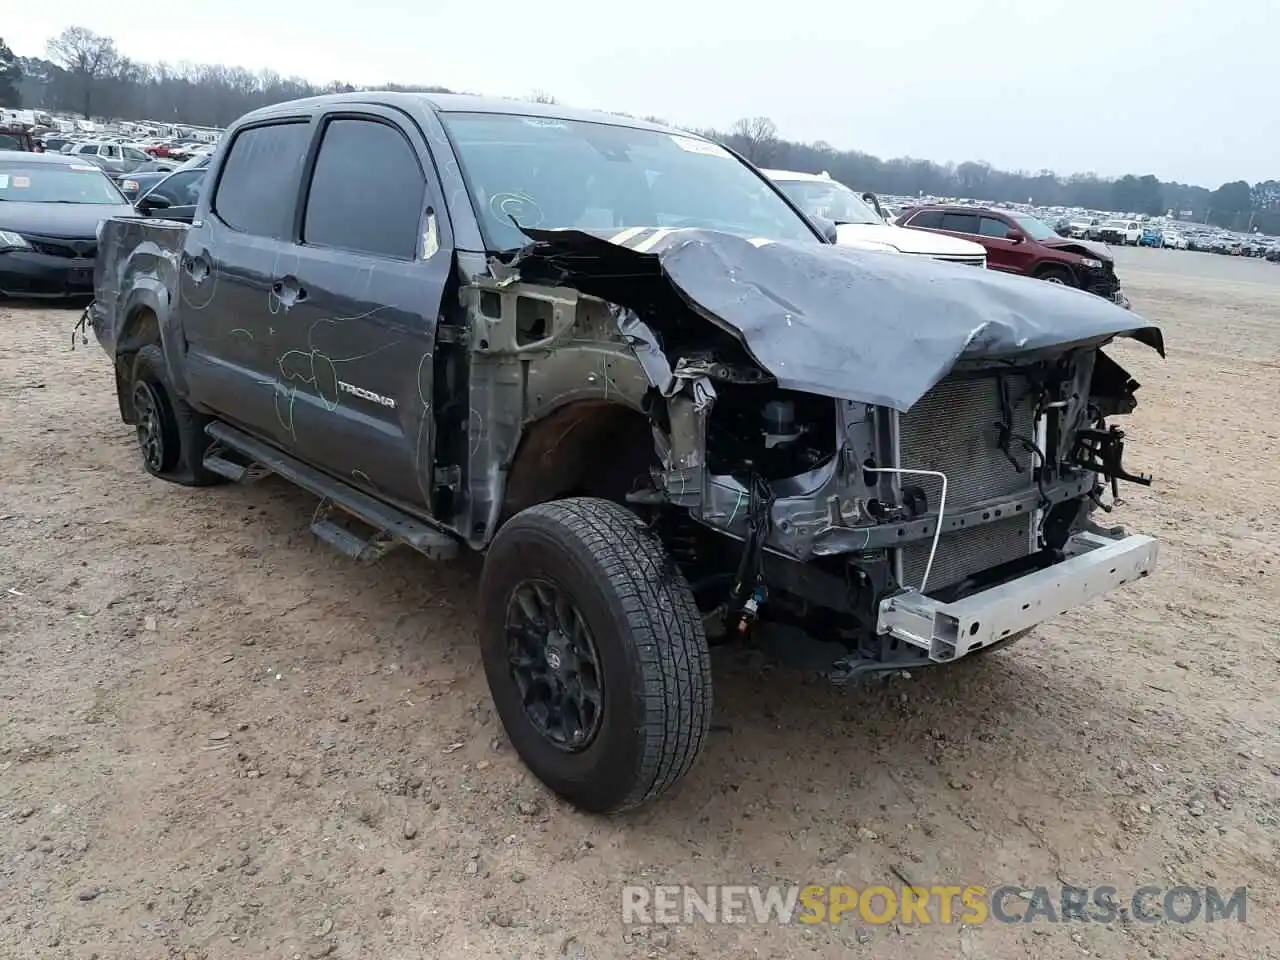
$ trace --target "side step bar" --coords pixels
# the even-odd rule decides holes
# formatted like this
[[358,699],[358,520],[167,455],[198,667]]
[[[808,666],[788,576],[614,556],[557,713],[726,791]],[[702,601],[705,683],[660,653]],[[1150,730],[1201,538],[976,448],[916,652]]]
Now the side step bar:
[[[311,529],[318,537],[344,554],[363,561],[375,560],[400,542],[434,560],[449,560],[457,555],[459,545],[453,537],[322,472],[224,422],[212,422],[206,428],[206,433],[215,441],[204,461],[206,469],[236,481],[256,479],[261,474],[259,469],[274,473],[321,498]],[[372,537],[362,537],[333,520],[335,509],[352,516],[377,531]],[[235,462],[225,455],[229,449],[248,462],[248,467]]]
[[253,483],[268,475],[270,471],[253,462],[245,463],[239,462],[236,454],[220,441],[215,440],[209,447],[203,459],[204,468],[232,482],[246,484]]

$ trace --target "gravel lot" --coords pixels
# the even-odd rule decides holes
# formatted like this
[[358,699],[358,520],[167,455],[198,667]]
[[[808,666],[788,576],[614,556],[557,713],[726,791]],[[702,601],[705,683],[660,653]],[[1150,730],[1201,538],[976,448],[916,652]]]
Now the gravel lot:
[[[0,312],[0,775],[0,957],[112,958],[733,957],[1195,958],[1276,956],[1280,949],[1280,736],[1280,511],[1280,266],[1173,251],[1121,251],[1119,269],[1136,309],[1166,325],[1169,360],[1123,344],[1115,354],[1144,383],[1130,424],[1131,465],[1157,475],[1152,490],[1132,489],[1120,522],[1163,539],[1161,568],[1153,578],[1064,618],[1009,651],[847,692],[731,654],[717,658],[717,727],[702,763],[669,799],[617,820],[586,818],[548,796],[513,757],[493,714],[473,641],[474,564],[440,568],[408,553],[364,569],[326,551],[308,533],[312,501],[280,482],[190,492],[146,477],[117,413],[106,360],[96,346],[69,351],[73,311],[2,305]],[[620,916],[624,882],[898,884],[903,875],[918,884],[1115,885],[1123,899],[1141,884],[1248,887],[1248,923],[872,925],[624,928]]]

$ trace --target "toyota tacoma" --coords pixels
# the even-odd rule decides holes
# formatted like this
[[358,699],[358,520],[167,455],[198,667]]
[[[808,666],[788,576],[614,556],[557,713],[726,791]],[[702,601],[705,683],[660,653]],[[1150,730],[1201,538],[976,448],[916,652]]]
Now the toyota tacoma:
[[359,92],[264,107],[235,123],[215,153],[193,223],[113,218],[103,225],[94,303],[84,318],[112,361],[122,420],[134,426],[145,470],[187,486],[279,475],[319,498],[311,529],[324,541],[362,562],[404,545],[440,561],[464,550],[483,552],[477,639],[497,713],[522,760],[549,787],[586,811],[611,812],[638,805],[675,784],[692,766],[711,729],[710,643],[749,642],[759,620],[785,622],[844,645],[827,674],[836,679],[955,661],[1009,644],[1037,625],[1155,569],[1155,540],[1093,524],[1094,509],[1112,510],[1118,481],[1150,482],[1123,467],[1124,433],[1113,421],[1134,409],[1137,384],[1104,349],[1124,336],[1164,353],[1159,328],[1095,296],[1014,276],[837,245],[760,171],[716,142],[645,122],[545,105],[447,95]]

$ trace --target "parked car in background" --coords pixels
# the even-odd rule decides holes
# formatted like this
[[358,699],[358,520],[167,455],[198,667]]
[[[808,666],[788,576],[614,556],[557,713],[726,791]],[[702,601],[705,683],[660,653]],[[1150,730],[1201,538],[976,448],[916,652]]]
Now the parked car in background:
[[1163,233],[1161,229],[1153,225],[1149,225],[1143,228],[1139,240],[1139,245],[1142,246],[1158,248],[1164,245]]
[[70,138],[64,136],[51,134],[40,138],[47,152],[55,153],[62,152],[63,148],[69,144],[73,146],[76,141]]
[[147,171],[126,174],[117,179],[117,184],[124,196],[132,203],[139,199],[142,195],[164,179],[173,174],[167,171]]
[[1140,243],[1143,229],[1141,223],[1135,220],[1113,219],[1105,221],[1099,226],[1097,231],[1098,239],[1106,243],[1113,243],[1119,245],[1131,245],[1135,246]]
[[835,224],[837,243],[843,246],[921,256],[973,266],[986,266],[987,254],[981,245],[959,238],[924,234],[885,222],[875,208],[850,188],[826,174],[812,174],[767,168],[763,172],[808,216],[822,218]]
[[135,204],[135,208],[141,215],[189,223],[193,221],[206,175],[207,157],[202,166],[188,167],[170,174],[143,192]]
[[1223,255],[1239,256],[1241,252],[1241,242],[1239,238],[1228,234],[1220,234],[1213,237],[1209,244],[1208,248],[1211,252]]
[[0,124],[0,151],[31,152],[35,150],[35,143],[29,132],[23,126]]
[[1183,234],[1172,230],[1165,230],[1162,235],[1163,241],[1163,246],[1170,249],[1187,250],[1189,245],[1187,237]]
[[128,144],[100,140],[76,143],[69,152],[69,155],[97,165],[111,176],[118,177],[135,172],[172,171],[178,166],[178,162],[159,161],[139,149]]
[[1074,218],[1069,221],[1067,236],[1076,239],[1090,239],[1091,232],[1095,230],[1099,222],[1096,218]]
[[1085,241],[1061,237],[1044,222],[1030,216],[997,209],[937,205],[913,208],[899,217],[899,223],[912,229],[956,235],[980,244],[986,249],[988,266],[992,269],[1024,275],[1085,290],[1125,307],[1129,305],[1121,290],[1114,268],[1114,261],[1105,248]]
[[136,217],[136,213],[109,178],[98,166],[53,153],[0,152],[0,295],[33,298],[53,298],[92,295],[93,271],[97,245],[97,229],[106,217]]
[[[130,202],[135,202],[150,192],[155,187],[167,179],[196,171],[201,176],[195,177],[187,177],[174,181],[169,190],[174,191],[181,184],[193,181],[197,182],[202,179],[204,170],[208,167],[211,159],[211,155],[204,155],[182,164],[175,171],[155,171],[128,174],[117,181],[122,192]],[[181,195],[175,194],[170,198],[167,191],[164,196],[168,197],[171,204],[184,205],[178,203]]]

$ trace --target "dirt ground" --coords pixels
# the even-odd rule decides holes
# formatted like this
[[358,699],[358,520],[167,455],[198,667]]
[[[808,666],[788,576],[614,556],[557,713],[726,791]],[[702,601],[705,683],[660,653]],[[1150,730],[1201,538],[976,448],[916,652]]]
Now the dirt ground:
[[[670,797],[618,820],[582,816],[546,794],[517,761],[496,723],[473,640],[475,571],[400,553],[365,569],[327,551],[308,532],[312,501],[282,483],[188,491],[147,478],[116,410],[108,364],[96,345],[69,351],[73,311],[0,305],[0,853],[0,958],[155,958],[766,957],[1158,958],[1275,957],[1280,951],[1280,700],[1280,268],[1257,263],[1256,280],[1196,275],[1197,255],[1154,250],[1121,268],[1136,309],[1165,324],[1169,360],[1132,345],[1115,350],[1143,385],[1130,429],[1130,465],[1156,474],[1153,489],[1129,488],[1120,523],[1163,540],[1157,575],[1057,621],[1012,650],[847,691],[731,653],[716,658],[716,728],[701,764]],[[1115,885],[1124,899],[1140,885],[1248,888],[1247,922],[898,924],[623,926],[623,883],[921,884]]]

